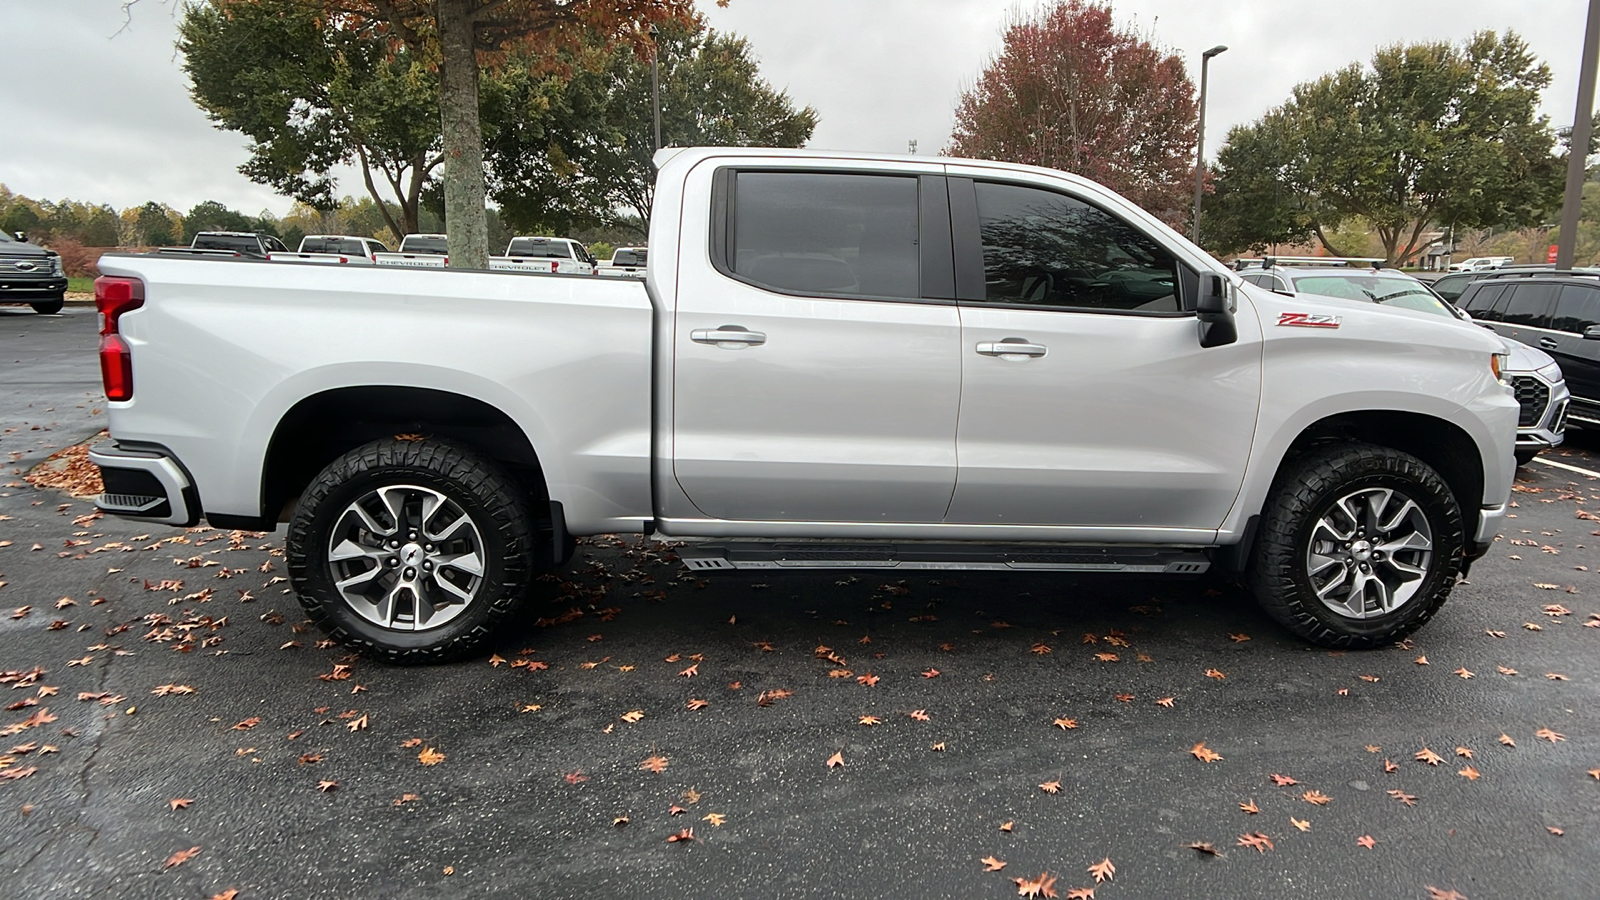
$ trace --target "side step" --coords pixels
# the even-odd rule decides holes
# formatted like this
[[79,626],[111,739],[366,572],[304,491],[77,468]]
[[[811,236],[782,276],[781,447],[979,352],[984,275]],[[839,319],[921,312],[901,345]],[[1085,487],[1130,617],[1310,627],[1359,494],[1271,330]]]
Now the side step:
[[745,569],[938,569],[1200,574],[1208,570],[1210,561],[1202,548],[1137,545],[1076,545],[1008,544],[977,542],[876,542],[731,540],[692,543],[675,550],[688,569],[698,571]]

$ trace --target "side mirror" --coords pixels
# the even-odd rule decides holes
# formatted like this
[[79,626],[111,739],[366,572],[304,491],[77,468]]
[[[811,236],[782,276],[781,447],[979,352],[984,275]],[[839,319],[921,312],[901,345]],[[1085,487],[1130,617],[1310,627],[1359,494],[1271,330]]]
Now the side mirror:
[[16,239],[21,242],[28,242],[27,233],[23,231],[15,231],[14,235]]
[[1600,340],[1600,325],[1594,325],[1586,328],[1582,336],[1583,340]]
[[1200,325],[1200,347],[1209,348],[1234,343],[1237,339],[1237,330],[1227,291],[1227,283],[1223,276],[1212,274],[1202,274],[1200,278],[1196,312]]

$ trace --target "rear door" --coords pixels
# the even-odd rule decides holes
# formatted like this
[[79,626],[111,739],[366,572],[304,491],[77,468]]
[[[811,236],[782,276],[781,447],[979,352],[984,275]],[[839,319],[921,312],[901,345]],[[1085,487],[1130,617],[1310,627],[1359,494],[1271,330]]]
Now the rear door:
[[947,197],[941,164],[915,164],[894,172],[873,171],[868,164],[831,163],[825,168],[763,166],[753,161],[723,165],[712,173],[711,247],[686,239],[678,265],[673,343],[672,468],[677,484],[699,513],[715,519],[938,524],[948,508],[956,477],[956,428],[960,389],[960,322],[954,298]]
[[1240,491],[1254,432],[1261,377],[1260,329],[1249,314],[1238,316],[1239,340],[1230,346],[1201,349],[1193,304],[1199,276],[1156,239],[1089,199],[1050,185],[950,178],[962,327],[963,388],[957,443],[961,469],[947,521],[953,524],[1069,526],[1102,529],[1217,529]]
[[1507,285],[1494,307],[1496,333],[1548,351],[1554,342],[1549,331],[1549,319],[1561,286],[1552,282],[1519,282]]

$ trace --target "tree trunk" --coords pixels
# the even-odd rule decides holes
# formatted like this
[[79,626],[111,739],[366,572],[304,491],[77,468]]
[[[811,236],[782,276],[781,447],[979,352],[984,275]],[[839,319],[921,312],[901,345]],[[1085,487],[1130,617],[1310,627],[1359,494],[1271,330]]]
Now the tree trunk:
[[475,48],[476,40],[473,21],[479,6],[477,0],[437,0],[437,15],[441,48],[440,98],[444,161],[443,175],[447,242],[450,267],[482,269],[487,267],[487,231],[482,136],[479,115],[479,72]]

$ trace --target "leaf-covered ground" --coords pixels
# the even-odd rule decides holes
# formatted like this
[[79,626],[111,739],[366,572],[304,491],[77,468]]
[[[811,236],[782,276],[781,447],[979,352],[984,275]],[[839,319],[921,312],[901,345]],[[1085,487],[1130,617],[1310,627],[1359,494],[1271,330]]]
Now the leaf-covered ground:
[[[1600,873],[1600,626],[1600,481],[1535,463],[1520,480],[1511,528],[1433,623],[1405,645],[1368,653],[1328,654],[1284,635],[1235,590],[1205,581],[949,573],[690,576],[659,544],[596,539],[492,652],[451,666],[400,670],[350,656],[304,625],[282,575],[281,536],[154,528],[94,516],[90,505],[21,478],[51,448],[28,445],[0,484],[0,894],[8,897],[619,896],[1462,897],[1589,896]],[[84,437],[101,423],[71,402],[55,411]],[[1551,458],[1600,471],[1600,456],[1577,449]]]

